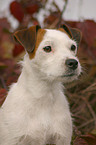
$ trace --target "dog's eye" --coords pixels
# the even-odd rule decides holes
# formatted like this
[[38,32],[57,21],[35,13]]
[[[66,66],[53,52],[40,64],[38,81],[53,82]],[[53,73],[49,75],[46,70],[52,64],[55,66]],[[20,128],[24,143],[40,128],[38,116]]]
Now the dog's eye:
[[72,51],[75,51],[76,50],[76,46],[74,45],[72,45],[71,48]]
[[52,48],[51,50],[51,46],[47,46],[42,49],[46,52],[51,52]]

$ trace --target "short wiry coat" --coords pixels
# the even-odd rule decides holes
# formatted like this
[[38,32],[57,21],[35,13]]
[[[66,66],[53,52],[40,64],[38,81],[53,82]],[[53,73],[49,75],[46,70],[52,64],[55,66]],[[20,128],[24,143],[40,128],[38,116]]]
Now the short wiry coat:
[[[75,29],[68,28],[65,24],[63,27],[56,30],[54,29],[42,29],[37,26],[33,26],[27,29],[16,32],[15,36],[20,43],[24,46],[27,52],[22,63],[22,71],[18,81],[11,86],[7,97],[5,101],[0,110],[0,145],[44,145],[48,144],[65,145],[70,145],[72,134],[72,121],[69,109],[69,106],[66,97],[63,92],[64,91],[62,83],[70,82],[78,77],[81,71],[81,67],[79,61],[76,56],[77,48],[79,44],[80,38],[80,32]],[[71,71],[67,68],[66,63],[66,59],[75,59],[78,63],[78,69]],[[49,52],[44,51],[45,46],[50,46],[52,50]],[[72,51],[71,48],[72,44],[76,46],[76,50]]]

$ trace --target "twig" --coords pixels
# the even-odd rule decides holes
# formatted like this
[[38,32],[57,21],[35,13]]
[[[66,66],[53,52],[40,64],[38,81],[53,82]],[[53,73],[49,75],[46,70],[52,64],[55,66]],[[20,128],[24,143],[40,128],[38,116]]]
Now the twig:
[[82,119],[84,121],[86,121],[86,118],[83,116],[78,115],[74,114],[73,113],[72,118],[74,117],[77,118],[81,120]]
[[58,22],[58,18],[56,18],[56,19],[49,27],[50,29],[55,28]]
[[[71,109],[72,109],[73,111],[76,106],[77,105],[78,105],[79,100],[80,102],[80,98],[78,98],[73,105]],[[76,110],[75,109],[75,111],[76,111]]]
[[55,27],[59,28],[61,24],[62,16],[66,9],[66,8],[68,1],[69,0],[65,0],[65,3],[63,9],[59,18],[55,18],[57,19],[48,27],[51,28],[55,28]]
[[62,11],[58,22],[57,24],[57,28],[59,28],[60,27],[63,14],[65,11],[67,6],[68,0],[65,0],[65,3]]
[[[83,105],[79,105],[79,108],[75,108],[75,112],[74,109],[72,112],[76,115],[78,115],[82,113],[84,109],[85,105],[84,103]],[[77,112],[77,110],[78,110],[78,111]]]
[[2,84],[5,90],[6,89],[8,92],[8,89],[3,78],[3,77],[0,76],[0,79]]
[[80,129],[80,128],[84,127],[92,122],[94,122],[94,119],[92,119],[88,121],[76,128]]
[[91,106],[87,100],[85,99],[87,98],[81,97],[85,102],[90,112],[93,117],[95,125],[95,129],[96,127],[96,116]]
[[84,93],[83,94],[87,92],[92,91],[92,88],[95,87],[96,87],[96,81],[95,83],[91,85],[80,93],[80,94]]

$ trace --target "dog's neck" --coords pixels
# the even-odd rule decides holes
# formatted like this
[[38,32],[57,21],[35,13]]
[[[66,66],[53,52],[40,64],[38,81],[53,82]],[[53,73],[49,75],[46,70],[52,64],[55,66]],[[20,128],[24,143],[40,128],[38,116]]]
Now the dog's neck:
[[[58,93],[62,90],[62,86],[61,82],[59,82],[55,80],[54,81],[50,81],[46,79],[42,79],[41,74],[34,66],[32,68],[32,64],[31,66],[28,62],[29,61],[27,57],[26,57],[23,63],[23,67],[22,72],[19,78],[18,83],[29,92],[31,92],[29,93],[34,95],[31,97],[34,97],[38,99],[43,98],[44,100],[44,97],[48,96],[48,92],[50,97],[51,95],[52,97],[57,96],[59,96],[55,94]],[[42,96],[39,95],[41,94]]]

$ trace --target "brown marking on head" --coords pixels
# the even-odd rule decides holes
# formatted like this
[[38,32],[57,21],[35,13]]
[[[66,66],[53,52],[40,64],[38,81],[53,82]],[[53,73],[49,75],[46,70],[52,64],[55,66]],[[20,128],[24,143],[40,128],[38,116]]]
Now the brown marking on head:
[[27,29],[20,30],[14,33],[14,36],[18,41],[25,49],[28,53],[30,58],[30,59],[34,58],[34,57],[36,53],[36,51],[40,43],[43,39],[44,33],[45,35],[46,30],[40,28],[40,26],[33,26]]
[[71,38],[69,34],[62,28],[59,28],[58,30],[67,34],[69,38]]
[[61,26],[58,30],[59,30],[67,34],[69,37],[70,38],[76,41],[77,45],[78,48],[79,46],[79,44],[81,40],[82,35],[80,31],[81,30],[79,30],[75,28],[71,28],[64,24],[62,25]]
[[65,25],[61,25],[61,27],[57,30],[59,30],[67,34],[69,38],[72,38],[72,34],[68,26],[64,24]]
[[45,35],[46,31],[45,29],[39,29],[37,35],[36,39],[35,48],[33,52],[34,53],[29,53],[29,55],[30,59],[34,58],[37,50],[40,44],[43,39],[44,35]]

